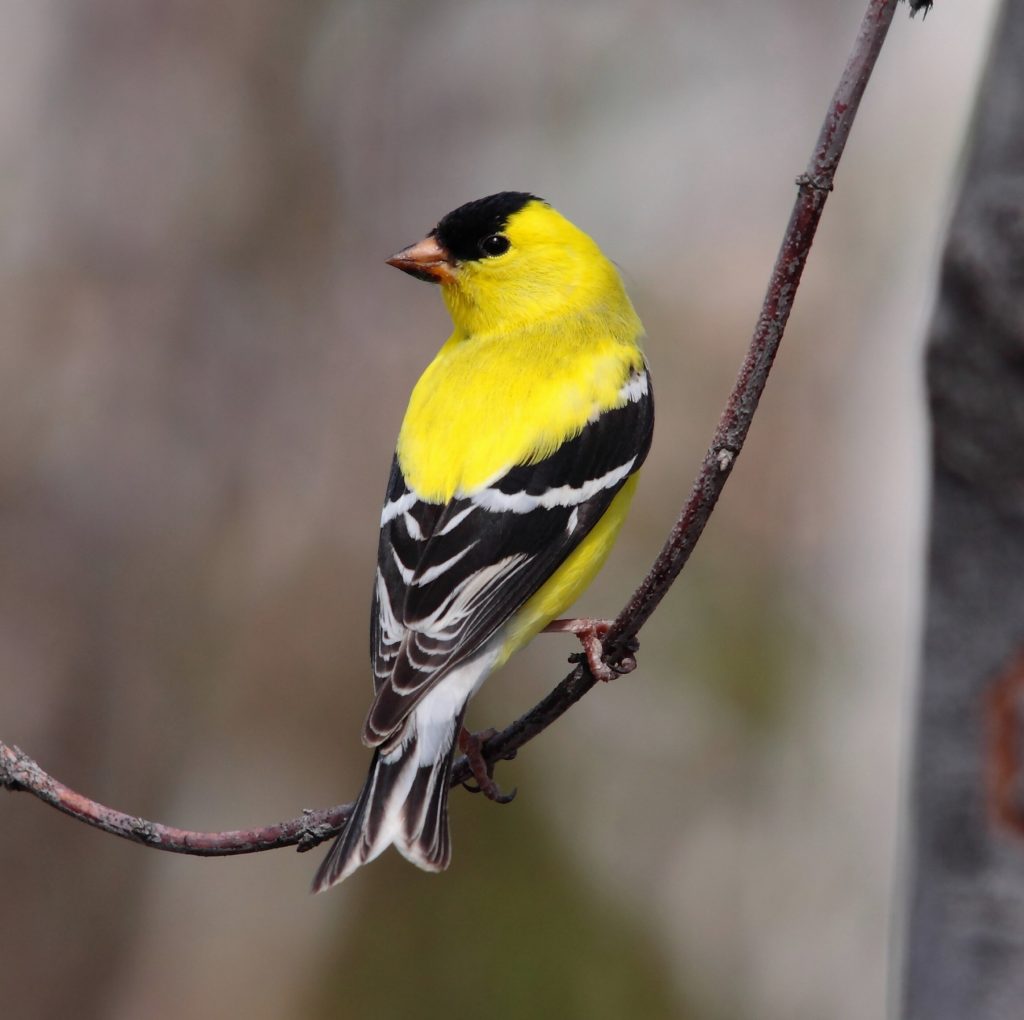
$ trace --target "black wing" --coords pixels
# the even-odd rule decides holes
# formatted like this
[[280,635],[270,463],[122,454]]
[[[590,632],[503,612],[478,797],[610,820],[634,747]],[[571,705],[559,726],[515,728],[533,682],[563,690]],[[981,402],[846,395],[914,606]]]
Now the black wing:
[[395,457],[383,513],[371,623],[371,650],[376,694],[363,739],[376,746],[395,732],[422,697],[451,670],[468,659],[534,594],[589,533],[630,475],[641,466],[649,450],[653,428],[653,395],[646,371],[632,374],[621,392],[626,403],[591,420],[578,435],[537,464],[515,466],[485,489],[446,504],[425,503],[408,486]]

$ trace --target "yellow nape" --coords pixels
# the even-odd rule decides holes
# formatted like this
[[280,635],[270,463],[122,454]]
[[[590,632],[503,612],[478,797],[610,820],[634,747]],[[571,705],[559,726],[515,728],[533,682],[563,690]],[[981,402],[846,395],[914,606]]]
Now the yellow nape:
[[638,342],[643,329],[616,270],[592,239],[539,199],[511,216],[504,231],[512,245],[500,256],[458,263],[454,281],[441,287],[456,329],[415,386],[398,441],[398,456],[407,483],[426,500],[442,502],[480,489],[515,464],[538,462],[575,434],[597,413],[622,405],[618,393],[631,372],[644,366]]
[[603,565],[615,541],[627,514],[636,488],[638,475],[634,474],[627,481],[613,500],[608,509],[584,540],[506,626],[504,643],[494,669],[503,665],[512,654],[526,644],[551,621],[566,611],[590,584]]

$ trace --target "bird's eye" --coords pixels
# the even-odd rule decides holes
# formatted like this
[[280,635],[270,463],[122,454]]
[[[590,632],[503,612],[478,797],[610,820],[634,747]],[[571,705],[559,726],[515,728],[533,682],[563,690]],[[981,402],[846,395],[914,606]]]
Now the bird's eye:
[[495,234],[485,237],[480,241],[478,246],[480,251],[483,256],[488,257],[498,256],[508,251],[510,247],[510,243],[507,237],[501,234]]

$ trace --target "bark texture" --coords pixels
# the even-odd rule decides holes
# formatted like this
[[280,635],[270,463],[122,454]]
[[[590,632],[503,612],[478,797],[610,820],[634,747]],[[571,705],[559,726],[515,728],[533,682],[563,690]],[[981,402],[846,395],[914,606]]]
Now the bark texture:
[[912,799],[911,874],[903,1013],[912,1020],[994,1020],[1021,1016],[1024,1009],[1024,840],[998,818],[1017,806],[993,804],[992,772],[1019,767],[1005,756],[1018,741],[1020,697],[1003,698],[1010,738],[1000,749],[989,708],[995,689],[1012,687],[1024,638],[1024,62],[1024,0],[1008,0],[994,38],[994,47],[977,108],[962,185],[945,252],[940,291],[926,354],[934,459],[923,676],[919,696]]

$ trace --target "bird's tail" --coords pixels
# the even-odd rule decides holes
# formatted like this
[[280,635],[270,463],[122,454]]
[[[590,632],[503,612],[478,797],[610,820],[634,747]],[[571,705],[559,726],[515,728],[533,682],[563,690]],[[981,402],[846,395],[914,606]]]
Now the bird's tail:
[[[426,764],[420,764],[415,726],[410,736],[386,753],[380,748],[375,750],[368,776],[347,822],[317,872],[312,887],[314,892],[320,892],[342,881],[363,864],[368,863],[393,844],[405,858],[424,870],[438,872],[448,867],[451,853],[447,805],[453,761],[453,739],[448,742],[448,749]],[[461,712],[454,722],[453,737],[462,729]]]

